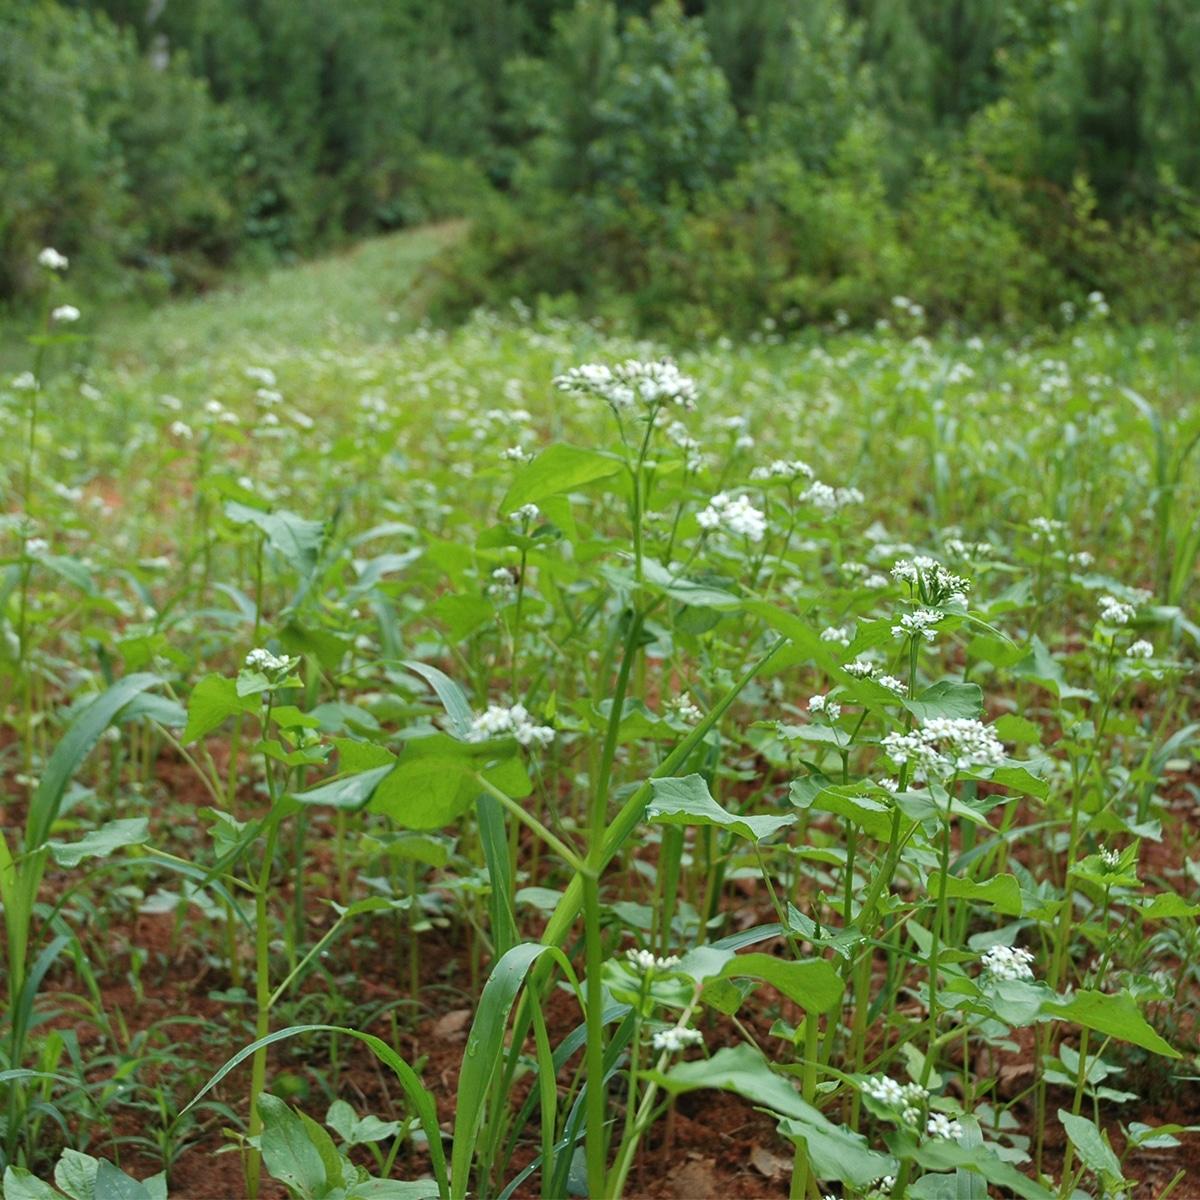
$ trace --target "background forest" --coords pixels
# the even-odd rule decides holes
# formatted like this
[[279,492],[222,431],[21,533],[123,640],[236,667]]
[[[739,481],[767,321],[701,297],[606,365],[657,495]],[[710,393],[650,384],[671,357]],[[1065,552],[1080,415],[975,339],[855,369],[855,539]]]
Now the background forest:
[[647,328],[691,334],[826,321],[855,325],[889,315],[894,294],[916,297],[932,320],[1016,325],[1068,321],[1095,291],[1127,319],[1169,318],[1194,312],[1200,282],[1200,9],[1192,0],[736,0],[656,4],[556,0],[83,0],[0,0],[0,301],[25,309],[44,283],[32,260],[41,244],[55,244],[76,263],[76,283],[96,294],[150,296],[209,287],[223,272],[301,255],[355,236],[465,214],[472,232],[431,267],[427,281],[441,317],[516,296],[552,312],[599,312]]

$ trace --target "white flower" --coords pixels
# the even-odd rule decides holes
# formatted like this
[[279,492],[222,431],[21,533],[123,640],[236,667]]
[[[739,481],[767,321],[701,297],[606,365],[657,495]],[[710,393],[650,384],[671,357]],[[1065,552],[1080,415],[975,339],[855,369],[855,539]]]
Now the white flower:
[[891,675],[881,674],[875,680],[878,684],[894,692],[898,695],[903,695],[907,689],[907,685],[901,680]]
[[76,307],[70,304],[66,304],[55,307],[51,313],[51,320],[57,323],[72,323],[79,320],[81,315],[80,310]]
[[880,1076],[868,1080],[860,1085],[862,1092],[879,1103],[893,1109],[903,1123],[915,1126],[919,1120],[923,1107],[928,1099],[929,1092],[918,1083],[910,1082],[902,1085],[889,1076]]
[[245,367],[245,376],[267,388],[275,388],[277,383],[276,374],[269,368],[254,366]]
[[800,496],[801,500],[812,504],[816,507],[828,512],[833,512],[852,504],[862,503],[864,499],[863,493],[858,489],[853,487],[837,488],[818,481],[814,481]]
[[57,271],[65,271],[69,264],[69,259],[54,248],[47,246],[40,251],[37,258],[38,264],[47,269]]
[[678,1053],[689,1047],[703,1044],[703,1035],[695,1029],[673,1027],[666,1030],[655,1032],[652,1037],[652,1045],[655,1050],[671,1053]]
[[668,702],[669,711],[677,718],[688,723],[697,723],[702,719],[703,713],[693,702],[689,693],[682,693]]
[[751,479],[757,482],[761,481],[778,480],[788,482],[801,478],[811,481],[814,477],[814,471],[807,463],[800,460],[775,460],[768,466],[755,467],[751,473]]
[[881,1076],[867,1080],[861,1086],[862,1092],[882,1104],[898,1107],[903,1101],[903,1091],[900,1084],[889,1076]]
[[1110,595],[1105,595],[1100,598],[1098,604],[1102,621],[1109,625],[1122,626],[1129,623],[1135,615],[1136,611],[1132,605],[1125,603]]
[[290,669],[295,661],[285,656],[277,656],[265,648],[255,648],[248,653],[245,660],[245,667],[265,673],[273,673]]
[[841,715],[841,706],[836,701],[829,699],[825,694],[815,694],[808,699],[808,710],[812,713],[824,714],[831,721],[835,721]]
[[173,436],[185,440],[190,440],[193,436],[193,431],[189,425],[180,420],[174,420],[169,427],[169,433]]
[[933,1138],[957,1141],[962,1138],[964,1131],[962,1124],[958,1120],[949,1118],[939,1112],[930,1115],[927,1124],[927,1134]]
[[853,677],[861,679],[875,677],[877,666],[864,656],[860,656],[851,662],[845,665],[844,670]]
[[929,556],[919,556],[911,560],[898,560],[891,569],[892,576],[899,582],[905,582],[915,589],[921,600],[929,605],[947,602],[965,602],[965,593],[970,590],[971,584],[968,579],[953,573]]
[[1152,658],[1154,654],[1154,648],[1152,643],[1144,639],[1139,639],[1130,644],[1126,652],[1127,657],[1131,659],[1139,659],[1143,660]]
[[998,945],[985,952],[981,959],[983,969],[991,978],[1003,981],[1028,980],[1035,978],[1032,966],[1035,957],[1028,949]]
[[932,718],[920,729],[905,733],[888,733],[880,742],[891,759],[898,763],[912,763],[917,769],[925,771],[959,770],[974,766],[997,765],[1004,760],[1004,748],[992,730],[977,720],[968,718]]
[[30,537],[25,544],[25,552],[30,556],[38,556],[46,552],[49,548],[49,544],[46,539],[39,537]]
[[935,628],[945,614],[933,609],[919,609],[911,613],[906,613],[901,616],[898,624],[891,627],[892,636],[900,638],[921,636],[928,642],[935,641]]
[[532,460],[533,454],[517,444],[502,451],[501,456],[502,461],[509,461],[524,464]]
[[1068,561],[1070,565],[1085,569],[1094,563],[1094,555],[1090,552],[1086,550],[1072,553],[1068,555]]
[[474,718],[466,740],[478,742],[510,734],[522,746],[538,745],[545,746],[554,740],[554,731],[551,727],[534,724],[525,706],[518,704],[510,707],[498,705],[489,705],[486,711]]
[[1121,857],[1120,851],[1109,847],[1100,848],[1099,855],[1105,867],[1113,869],[1119,865]]
[[828,643],[834,643],[846,647],[850,645],[851,639],[848,630],[842,627],[830,626],[822,630],[820,637],[820,641]]
[[680,372],[670,359],[648,362],[630,359],[613,367],[602,364],[587,364],[572,368],[553,379],[554,386],[564,392],[603,399],[616,411],[629,408],[639,403],[648,408],[670,403],[689,411],[695,407],[699,391],[694,380]]
[[527,504],[518,508],[512,512],[511,516],[518,521],[526,523],[532,522],[538,519],[540,515],[540,510],[535,504]]
[[745,536],[750,542],[758,542],[762,540],[767,528],[766,516],[753,506],[745,496],[732,496],[723,492],[712,497],[706,508],[698,514],[697,521],[704,530],[720,529],[732,534]]
[[650,950],[639,948],[632,948],[625,951],[627,960],[636,968],[645,973],[657,970],[667,971],[673,969],[680,961],[679,957],[674,955],[662,956],[655,956]]
[[38,382],[32,371],[25,371],[13,378],[11,385],[14,389],[23,391],[36,390],[38,386]]
[[1030,519],[1030,526],[1038,540],[1047,540],[1055,538],[1066,529],[1065,523],[1059,520],[1039,516]]
[[508,567],[498,567],[491,572],[492,583],[486,589],[488,595],[495,597],[506,597],[516,593],[518,580],[516,571]]

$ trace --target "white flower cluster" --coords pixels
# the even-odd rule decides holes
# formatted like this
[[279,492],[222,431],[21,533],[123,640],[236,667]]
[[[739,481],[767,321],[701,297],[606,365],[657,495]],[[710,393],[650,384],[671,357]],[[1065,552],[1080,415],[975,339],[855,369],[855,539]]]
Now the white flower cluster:
[[1060,520],[1038,516],[1031,518],[1029,524],[1038,540],[1051,540],[1062,534],[1066,528],[1065,523]]
[[703,1035],[696,1029],[673,1027],[669,1029],[655,1032],[652,1038],[652,1045],[655,1050],[671,1053],[678,1053],[689,1047],[703,1044]]
[[927,642],[934,642],[936,634],[936,627],[943,618],[944,614],[934,609],[923,608],[900,616],[899,622],[891,627],[892,636],[900,638],[921,636]]
[[815,714],[823,714],[831,721],[836,721],[841,713],[841,705],[824,694],[815,694],[808,699],[808,711]]
[[881,672],[877,666],[864,656],[860,656],[845,666],[846,672],[856,678],[861,679],[870,679],[898,695],[903,695],[907,689],[906,683],[896,677]]
[[924,307],[919,303],[903,295],[897,295],[892,298],[891,304],[897,309],[915,320],[923,320],[925,313]]
[[1144,660],[1152,658],[1154,654],[1154,649],[1153,645],[1150,641],[1143,639],[1138,639],[1129,645],[1126,651],[1126,656],[1131,659],[1138,660]]
[[1004,747],[991,729],[978,720],[967,718],[931,718],[921,729],[906,733],[892,733],[885,735],[881,744],[891,759],[900,764],[911,762],[916,768],[927,771],[958,770],[973,766],[996,765],[1004,761]]
[[80,310],[73,305],[65,304],[54,308],[51,313],[51,320],[56,323],[61,324],[73,323],[79,320],[81,315]]
[[1098,602],[1101,618],[1107,625],[1120,626],[1128,624],[1133,618],[1136,612],[1135,607],[1110,595],[1103,595]]
[[38,264],[49,270],[58,271],[65,271],[69,265],[69,259],[54,248],[47,246],[40,251],[37,258]]
[[951,602],[965,603],[965,596],[971,585],[969,580],[951,572],[930,556],[918,556],[910,560],[897,560],[891,569],[892,576],[899,582],[905,582],[915,589],[925,603],[932,604]]
[[625,951],[627,961],[637,969],[645,973],[657,970],[670,970],[677,966],[680,960],[678,956],[655,956],[650,950],[639,948],[632,948]]
[[692,701],[690,694],[685,692],[668,701],[668,711],[679,720],[689,723],[697,723],[702,719],[703,714],[699,707]]
[[800,460],[775,460],[768,466],[755,467],[751,473],[751,479],[756,482],[775,481],[792,482],[801,478],[813,481],[814,471],[808,464]]
[[492,571],[491,577],[492,581],[486,589],[489,596],[502,598],[510,596],[517,591],[517,581],[516,574],[512,568],[506,567],[498,567]]
[[524,705],[517,704],[512,706],[489,705],[486,711],[474,718],[468,736],[469,741],[485,741],[495,737],[510,735],[522,746],[538,745],[545,746],[554,740],[554,730],[550,727],[535,724]]
[[1102,862],[1106,868],[1114,869],[1119,865],[1121,856],[1120,851],[1109,847],[1100,848],[1099,855]]
[[836,644],[846,647],[850,646],[851,640],[848,630],[842,627],[834,626],[828,626],[819,634],[821,642]]
[[245,665],[248,669],[259,671],[265,674],[282,672],[291,669],[295,661],[285,656],[278,656],[264,648],[255,648],[248,653],[245,660]]
[[800,500],[812,504],[823,511],[834,512],[851,505],[864,502],[864,494],[857,487],[834,487],[819,481],[814,481],[800,496]]
[[862,1092],[879,1103],[897,1111],[905,1124],[915,1126],[920,1119],[922,1107],[928,1099],[929,1093],[923,1086],[914,1082],[902,1084],[888,1076],[880,1076],[868,1080],[861,1085]]
[[703,530],[714,530],[719,529],[732,534],[744,536],[751,542],[758,542],[763,539],[767,526],[765,514],[753,506],[745,496],[733,496],[723,492],[712,497],[706,508],[698,514],[697,520]]
[[996,945],[985,952],[981,959],[983,969],[991,978],[1003,981],[1028,980],[1034,977],[1032,966],[1034,959],[1033,953],[1025,948]]
[[519,445],[514,445],[502,451],[500,456],[502,461],[515,462],[519,464],[524,464],[532,461],[533,454]]
[[695,408],[698,395],[697,385],[694,380],[680,372],[675,363],[668,359],[657,361],[643,361],[630,359],[614,367],[593,363],[571,368],[565,373],[554,378],[553,383],[558,390],[579,396],[601,398],[618,411],[640,404],[648,408],[671,404],[690,410]]
[[536,505],[531,503],[519,507],[511,513],[511,517],[517,521],[524,523],[531,523],[539,518],[541,514],[539,509]]
[[928,1136],[938,1139],[957,1141],[962,1138],[964,1131],[962,1124],[956,1119],[949,1118],[942,1113],[933,1113],[928,1119],[926,1129]]

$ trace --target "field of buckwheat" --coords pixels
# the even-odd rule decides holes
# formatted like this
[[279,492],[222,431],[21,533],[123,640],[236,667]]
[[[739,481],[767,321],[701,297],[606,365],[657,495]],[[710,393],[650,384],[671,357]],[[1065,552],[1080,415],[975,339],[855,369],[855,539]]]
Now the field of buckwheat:
[[5,502],[0,527],[5,1017],[0,1032],[0,1159],[6,1200],[292,1195],[307,1200],[646,1196],[979,1198],[1188,1197],[1198,1193],[1200,913],[1200,616],[1200,337],[1195,326],[1133,329],[1112,324],[1101,296],[1040,337],[1018,342],[926,332],[920,303],[900,297],[877,329],[759,335],[676,350],[514,308],[445,332],[414,323],[402,304],[425,243],[411,234],[233,292],[110,323],[72,304],[70,263],[48,248],[40,262],[55,284],[45,322],[0,382]]

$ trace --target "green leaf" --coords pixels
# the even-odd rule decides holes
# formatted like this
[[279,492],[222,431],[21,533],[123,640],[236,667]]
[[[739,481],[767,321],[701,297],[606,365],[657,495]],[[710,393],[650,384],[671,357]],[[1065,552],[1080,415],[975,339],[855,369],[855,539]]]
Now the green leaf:
[[402,757],[376,787],[369,805],[371,811],[382,813],[406,828],[418,830],[434,830],[454,822],[471,806],[479,789],[477,784],[472,785],[475,763],[456,757],[418,757]]
[[315,567],[321,542],[324,535],[324,523],[317,521],[307,520],[285,510],[265,512],[234,501],[226,501],[224,508],[225,516],[236,524],[248,524],[254,526],[265,536],[267,543],[299,572],[306,575]]
[[810,776],[793,781],[789,791],[791,802],[799,809],[814,808],[818,810],[833,813],[861,827],[874,840],[890,843],[893,823],[891,803],[863,794],[862,786],[840,785],[813,790]]
[[1013,669],[1014,675],[1032,679],[1054,692],[1062,699],[1077,698],[1097,700],[1096,694],[1088,689],[1080,689],[1068,684],[1061,664],[1056,660],[1040,638],[1035,635],[1031,642],[1031,651]]
[[107,856],[114,851],[128,846],[144,844],[149,838],[149,827],[147,818],[131,818],[111,821],[74,842],[51,841],[46,844],[58,864],[62,867],[73,868],[86,858]]
[[450,1191],[436,1108],[432,1097],[410,1066],[385,1042],[377,1036],[347,1027],[328,1025],[303,1025],[284,1028],[255,1041],[230,1058],[206,1083],[181,1112],[187,1112],[232,1071],[259,1049],[297,1035],[314,1032],[333,1032],[354,1038],[368,1046],[379,1059],[394,1072],[416,1114],[426,1138],[433,1171],[440,1195],[446,1195]]
[[358,810],[370,801],[378,786],[394,770],[394,764],[390,764],[345,776],[298,793],[292,793],[293,798],[303,804],[325,806],[341,809]]
[[452,1145],[451,1200],[463,1200],[467,1194],[471,1164],[484,1114],[484,1106],[505,1051],[504,1037],[509,1015],[518,993],[534,963],[548,952],[570,978],[573,974],[570,965],[561,951],[548,945],[525,943],[513,947],[496,962],[482,991],[465,1049],[459,1078]]
[[1058,1116],[1066,1131],[1068,1137],[1078,1153],[1081,1161],[1106,1185],[1119,1185],[1124,1179],[1120,1162],[1103,1134],[1092,1121],[1059,1108]]
[[185,745],[205,736],[220,726],[228,717],[241,713],[258,711],[260,704],[257,699],[238,695],[236,680],[217,674],[209,674],[199,681],[193,689],[189,699],[187,724],[182,739]]
[[330,1187],[341,1183],[341,1179],[330,1179],[322,1154],[310,1138],[306,1127],[296,1112],[282,1100],[268,1093],[262,1093],[258,1099],[258,1111],[264,1123],[260,1143],[264,1163],[274,1178],[300,1193],[304,1200],[316,1200]]
[[713,826],[726,829],[740,837],[756,843],[765,840],[796,821],[794,813],[775,816],[736,816],[719,805],[712,796],[704,779],[698,773],[683,777],[652,780],[652,797],[645,809],[646,819],[659,824],[694,826]]
[[[1021,891],[1016,877],[1011,874],[1000,874],[981,883],[949,874],[945,880],[947,897],[985,902],[1004,915],[1020,916],[1023,910]],[[938,887],[937,876],[931,875],[927,881],[927,892],[936,897]]]
[[773,1071],[762,1054],[746,1042],[736,1046],[721,1048],[708,1059],[677,1063],[665,1075],[648,1072],[667,1091],[676,1094],[703,1088],[713,1088],[733,1092],[784,1117],[780,1129],[792,1138],[804,1138],[816,1176],[825,1179],[838,1179],[857,1188],[865,1188],[882,1176],[895,1173],[897,1160],[870,1150],[863,1137],[835,1124],[806,1102],[788,1081]]
[[74,1200],[93,1200],[96,1178],[100,1162],[93,1156],[69,1148],[64,1149],[54,1171],[54,1180],[58,1188]]
[[351,1105],[339,1098],[331,1104],[326,1115],[326,1122],[347,1145],[353,1146],[373,1143],[394,1137],[402,1130],[400,1121],[384,1121],[372,1115],[359,1118]]
[[1176,892],[1163,892],[1155,895],[1138,910],[1143,920],[1157,920],[1187,917],[1193,917],[1200,913],[1200,904],[1190,904]]
[[461,687],[441,670],[431,665],[407,659],[401,665],[407,670],[421,676],[434,690],[442,704],[450,721],[451,729],[455,736],[462,738],[466,736],[470,730],[474,719],[474,713]]
[[33,1175],[27,1168],[8,1166],[5,1170],[2,1183],[4,1200],[62,1200],[62,1194],[51,1186]]
[[742,600],[731,593],[702,582],[695,581],[675,574],[653,559],[646,557],[643,561],[644,582],[652,589],[666,595],[682,604],[696,608],[726,611],[741,607]]
[[937,718],[979,719],[983,711],[983,692],[978,684],[941,680],[923,691],[915,698],[902,700],[903,706],[921,721]]
[[722,968],[722,978],[751,978],[768,983],[785,996],[808,1011],[820,1013],[830,1012],[840,1004],[844,989],[842,978],[830,963],[824,959],[792,960],[781,959],[765,953],[754,952],[735,956]]
[[501,511],[508,513],[526,504],[571,491],[586,484],[615,475],[622,470],[623,465],[620,459],[608,454],[556,442],[519,471],[501,503]]
[[125,677],[99,696],[80,712],[56,747],[47,764],[31,804],[27,824],[26,849],[30,851],[40,848],[45,842],[58,813],[69,780],[108,726],[134,697],[161,682],[156,675],[142,673]]
[[999,1158],[993,1150],[983,1145],[969,1147],[950,1141],[928,1140],[916,1149],[914,1157],[923,1168],[934,1171],[956,1169],[965,1169],[977,1172],[992,1184],[1005,1189],[1026,1200],[1053,1200],[1056,1194],[1026,1176],[1010,1163]]
[[1076,992],[1066,1001],[1051,1000],[1043,1005],[1043,1011],[1052,1016],[1141,1047],[1166,1057],[1177,1058],[1183,1057],[1153,1029],[1141,1014],[1132,996],[1126,991],[1111,994],[1085,990]]
[[156,1200],[158,1193],[147,1183],[135,1179],[107,1160],[100,1160],[96,1171],[93,1200]]

